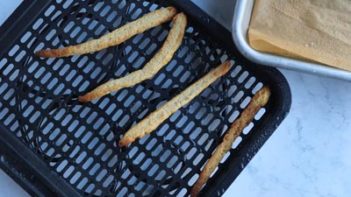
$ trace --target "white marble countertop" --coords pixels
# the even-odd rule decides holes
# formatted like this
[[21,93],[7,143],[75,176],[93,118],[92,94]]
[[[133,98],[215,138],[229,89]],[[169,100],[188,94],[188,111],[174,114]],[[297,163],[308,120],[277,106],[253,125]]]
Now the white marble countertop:
[[[348,197],[351,193],[351,161],[350,157],[351,147],[351,83],[343,81],[282,70],[291,87],[293,100],[291,111],[287,118],[245,169],[223,196],[228,197],[235,196],[256,197],[270,197],[274,196],[295,197],[305,196],[312,197]],[[230,27],[234,6],[234,0],[192,0],[196,3],[228,28]],[[25,192],[10,179],[7,175],[0,171],[0,196],[28,196]],[[0,0],[0,23],[2,23],[15,8],[21,0]]]

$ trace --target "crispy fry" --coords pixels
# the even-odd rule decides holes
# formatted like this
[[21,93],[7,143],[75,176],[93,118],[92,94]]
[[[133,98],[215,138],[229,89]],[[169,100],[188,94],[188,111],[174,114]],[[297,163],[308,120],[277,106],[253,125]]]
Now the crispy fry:
[[215,69],[210,72],[205,76],[190,86],[180,94],[176,96],[165,104],[160,108],[153,112],[144,119],[139,123],[132,127],[124,136],[119,142],[119,146],[123,147],[135,141],[136,139],[141,138],[147,134],[149,134],[153,131],[163,122],[167,119],[174,113],[182,107],[188,104],[193,99],[198,95],[211,84],[230,70],[231,64],[229,61],[227,61]]
[[110,33],[106,34],[98,39],[94,39],[81,44],[76,45],[58,49],[44,50],[36,52],[36,55],[42,57],[65,57],[75,55],[80,55],[95,52],[109,47],[118,45],[133,37],[134,36],[168,21],[172,19],[176,15],[177,11],[174,7],[168,7],[166,8],[162,8],[147,14],[142,17],[119,28]]
[[251,122],[255,115],[260,109],[262,107],[266,105],[269,99],[271,93],[269,87],[264,87],[254,96],[249,104],[246,109],[242,112],[240,116],[231,126],[229,130],[224,137],[223,141],[216,149],[208,161],[200,174],[199,178],[192,188],[191,192],[191,196],[194,197],[198,195],[203,186],[208,180],[210,176],[216,168],[224,156],[231,148],[233,142],[240,134],[245,127]]
[[150,79],[162,69],[165,65],[169,63],[173,56],[180,46],[182,42],[187,24],[187,19],[184,13],[179,13],[173,20],[173,25],[167,37],[165,42],[161,48],[151,60],[145,65],[143,69],[135,71],[124,77],[118,79],[112,80],[98,87],[92,91],[83,96],[79,97],[80,102],[87,102],[101,97],[112,92],[117,91],[123,88],[130,87],[148,79]]

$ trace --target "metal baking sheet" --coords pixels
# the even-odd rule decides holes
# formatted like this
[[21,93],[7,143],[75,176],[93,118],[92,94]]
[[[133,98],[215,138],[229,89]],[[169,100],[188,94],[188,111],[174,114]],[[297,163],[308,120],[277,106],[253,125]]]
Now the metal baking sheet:
[[232,29],[232,35],[235,43],[240,52],[247,58],[257,63],[275,67],[280,68],[292,70],[301,71],[312,74],[330,77],[351,81],[351,72],[335,68],[320,64],[308,62],[290,58],[260,52],[255,50],[248,44],[247,37],[247,33],[250,21],[254,3],[254,0],[237,0],[234,13]]

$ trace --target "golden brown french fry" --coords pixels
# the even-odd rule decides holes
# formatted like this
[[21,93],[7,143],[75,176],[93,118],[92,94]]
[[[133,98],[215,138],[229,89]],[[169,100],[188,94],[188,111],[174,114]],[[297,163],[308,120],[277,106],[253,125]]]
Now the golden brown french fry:
[[194,185],[191,191],[191,196],[194,197],[198,195],[202,188],[206,183],[211,175],[214,171],[226,153],[230,150],[232,145],[234,141],[241,133],[246,126],[252,121],[254,117],[261,107],[265,106],[268,102],[269,98],[271,94],[269,87],[264,87],[254,96],[249,104],[246,109],[242,112],[240,116],[231,126],[229,130],[225,135],[222,142],[216,149],[210,158],[207,162],[200,175],[197,181]]
[[232,64],[228,61],[213,70],[196,82],[190,86],[181,93],[173,98],[165,104],[160,108],[153,112],[144,119],[139,123],[132,127],[123,137],[119,142],[119,146],[123,147],[135,141],[136,139],[141,138],[147,134],[149,134],[154,130],[174,113],[182,107],[189,103],[192,100],[211,84],[230,70],[231,65]]
[[150,79],[160,71],[163,67],[169,63],[173,56],[180,46],[182,42],[187,24],[187,19],[184,13],[180,13],[174,17],[173,21],[173,25],[167,37],[165,42],[161,48],[151,60],[145,65],[143,69],[133,72],[124,77],[118,79],[112,80],[106,83],[101,85],[92,91],[83,96],[79,97],[80,102],[87,102],[101,97],[112,92],[117,91],[123,88],[130,87],[148,79]]
[[177,11],[175,7],[168,7],[166,8],[162,8],[158,10],[149,13],[140,18],[121,27],[97,39],[94,39],[81,44],[76,45],[58,49],[52,49],[44,50],[36,52],[36,55],[42,57],[65,57],[75,55],[80,55],[95,52],[109,47],[118,45],[133,37],[134,36],[168,21],[172,19],[176,15]]

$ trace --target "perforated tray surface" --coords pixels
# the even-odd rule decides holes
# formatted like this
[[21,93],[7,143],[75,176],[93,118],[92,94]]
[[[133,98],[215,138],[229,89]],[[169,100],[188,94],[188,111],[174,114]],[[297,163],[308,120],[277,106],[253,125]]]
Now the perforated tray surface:
[[[190,2],[185,0],[169,1],[113,0],[94,0],[78,1],[68,0],[42,1],[25,1],[1,28],[0,53],[0,119],[1,167],[30,193],[37,196],[48,196],[52,195],[69,196],[91,195],[99,196],[184,196],[188,194],[202,167],[220,141],[223,134],[246,106],[255,92],[266,84],[272,89],[272,97],[266,108],[261,109],[255,119],[235,142],[231,151],[227,154],[203,191],[203,196],[220,196],[232,182],[282,121],[290,108],[290,90],[283,76],[275,69],[265,68],[247,61],[234,48],[229,32],[210,18]],[[189,23],[183,44],[171,62],[151,80],[106,96],[99,100],[88,104],[80,104],[76,98],[111,78],[116,78],[141,68],[155,53],[166,38],[170,25],[166,24],[139,35],[120,45],[94,54],[54,59],[42,59],[34,56],[34,52],[43,48],[54,48],[83,42],[91,38],[96,38],[152,10],[171,4],[188,15]],[[150,135],[134,143],[126,149],[120,149],[116,142],[132,126],[226,59],[234,60],[235,64],[230,72],[208,88],[188,105],[182,108]]]

